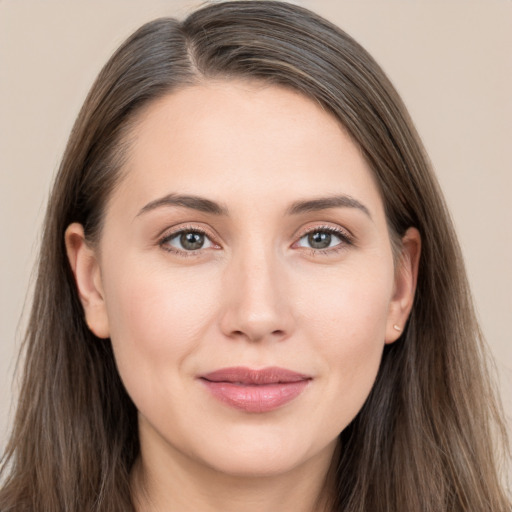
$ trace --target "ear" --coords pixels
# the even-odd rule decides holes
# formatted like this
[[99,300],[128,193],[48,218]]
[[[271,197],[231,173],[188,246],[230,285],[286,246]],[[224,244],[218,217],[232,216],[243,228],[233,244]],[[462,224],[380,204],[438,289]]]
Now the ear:
[[99,262],[95,251],[86,243],[83,227],[80,223],[73,223],[66,228],[65,237],[65,244],[70,265],[75,278],[77,289],[85,314],[86,321],[90,330],[98,337],[103,338],[108,338],[110,334],[107,313],[102,284]]
[[421,251],[421,237],[417,229],[411,227],[406,232],[401,241],[402,246],[395,271],[395,280],[393,294],[390,305],[386,330],[386,343],[391,343],[395,341],[400,337],[409,316],[413,304],[417,281],[419,263]]

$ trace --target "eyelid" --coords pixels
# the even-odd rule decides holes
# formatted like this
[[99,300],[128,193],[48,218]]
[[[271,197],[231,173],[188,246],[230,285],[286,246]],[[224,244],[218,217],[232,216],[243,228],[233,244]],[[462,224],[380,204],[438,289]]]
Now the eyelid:
[[[217,238],[210,230],[198,225],[188,224],[180,224],[164,230],[157,236],[157,244],[163,249],[168,252],[175,253],[180,255],[189,256],[197,255],[199,252],[211,249],[217,249],[221,248],[220,244],[217,242]],[[172,239],[184,232],[196,232],[205,235],[210,241],[213,247],[203,248],[187,251],[171,246],[165,246],[165,243],[171,239]]]
[[[200,225],[187,223],[169,227],[162,231],[157,237],[157,244],[163,249],[167,251],[186,256],[192,256],[209,249],[220,249],[223,247],[218,242],[218,236],[213,234],[211,230]],[[339,237],[341,242],[332,247],[321,249],[310,248],[299,246],[300,248],[309,250],[315,253],[326,253],[333,252],[347,246],[354,245],[355,238],[353,234],[347,229],[338,225],[324,223],[320,224],[309,225],[300,229],[294,237],[295,240],[292,245],[293,248],[297,247],[298,242],[305,236],[311,233],[322,231],[330,233]],[[202,248],[195,250],[181,250],[172,246],[164,246],[167,241],[184,232],[197,232],[206,236],[214,247]]]
[[[325,224],[321,224],[311,225],[301,229],[295,237],[296,240],[291,247],[309,251],[313,254],[330,254],[335,253],[349,246],[353,246],[355,242],[355,238],[349,230],[340,226]],[[327,232],[336,236],[340,239],[340,242],[334,246],[321,249],[311,247],[299,246],[298,244],[303,238],[311,233],[315,233],[316,232]]]
[[296,236],[297,239],[301,239],[306,235],[319,231],[326,231],[330,233],[339,235],[342,238],[348,242],[354,243],[353,242],[355,238],[353,234],[347,229],[340,226],[339,226],[324,223],[320,224],[311,225],[300,229]]

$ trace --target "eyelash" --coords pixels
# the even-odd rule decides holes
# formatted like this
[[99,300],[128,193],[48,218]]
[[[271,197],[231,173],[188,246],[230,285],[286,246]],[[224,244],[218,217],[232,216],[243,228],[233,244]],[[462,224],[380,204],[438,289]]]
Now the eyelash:
[[349,246],[354,245],[354,240],[351,234],[344,230],[330,226],[317,226],[303,231],[294,245],[307,236],[313,233],[326,233],[337,236],[340,240],[340,243],[336,244],[335,246],[323,249],[318,249],[303,247],[305,249],[309,252],[311,256],[324,255],[332,255],[344,250]]
[[[345,249],[349,246],[354,245],[353,237],[345,231],[331,226],[316,226],[313,228],[302,231],[295,245],[306,236],[313,233],[326,233],[336,236],[342,241],[331,248],[320,249],[301,247],[309,252],[313,256],[320,255],[329,255],[337,253]],[[217,245],[213,240],[213,238],[207,231],[196,226],[187,226],[166,235],[159,239],[158,244],[161,248],[167,252],[176,254],[182,257],[186,257],[197,256],[203,249],[191,250],[189,251],[177,249],[167,244],[172,240],[180,236],[185,233],[198,233],[208,238],[213,245]]]
[[192,250],[188,251],[178,249],[166,244],[172,240],[176,238],[185,233],[197,233],[203,235],[210,240],[212,244],[216,245],[211,238],[213,238],[207,231],[196,226],[186,226],[176,231],[166,234],[158,241],[158,245],[167,252],[176,254],[182,257],[189,257],[198,255],[203,249]]

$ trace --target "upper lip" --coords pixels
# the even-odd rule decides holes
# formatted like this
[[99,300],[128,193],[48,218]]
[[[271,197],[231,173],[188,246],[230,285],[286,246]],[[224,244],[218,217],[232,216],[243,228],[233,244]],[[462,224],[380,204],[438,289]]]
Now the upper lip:
[[253,369],[246,367],[227,367],[199,376],[203,379],[212,382],[224,382],[251,385],[263,385],[283,383],[292,383],[312,379],[307,375],[283,368],[277,367],[270,367],[259,369]]

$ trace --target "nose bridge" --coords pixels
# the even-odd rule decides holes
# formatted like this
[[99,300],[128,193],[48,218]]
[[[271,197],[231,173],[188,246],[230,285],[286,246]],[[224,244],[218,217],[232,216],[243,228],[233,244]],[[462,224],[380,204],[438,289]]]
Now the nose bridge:
[[286,286],[283,265],[276,251],[271,244],[253,239],[247,239],[234,253],[226,274],[226,285],[230,292],[226,294],[227,301],[223,320],[223,329],[226,335],[244,337],[251,341],[261,340],[268,337],[273,338],[284,338],[289,332],[291,327],[289,305],[287,303],[285,290]]

